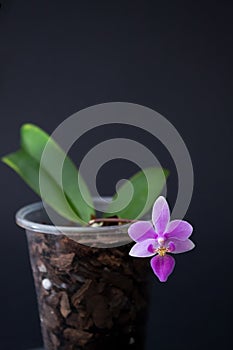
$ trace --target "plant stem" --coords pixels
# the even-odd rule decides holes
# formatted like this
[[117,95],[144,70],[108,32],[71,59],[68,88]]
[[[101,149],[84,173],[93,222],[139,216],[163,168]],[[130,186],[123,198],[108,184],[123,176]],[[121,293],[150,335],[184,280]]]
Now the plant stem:
[[88,223],[88,225],[91,225],[95,223],[129,223],[137,221],[135,220],[126,219],[116,218],[94,218],[96,219],[91,219]]

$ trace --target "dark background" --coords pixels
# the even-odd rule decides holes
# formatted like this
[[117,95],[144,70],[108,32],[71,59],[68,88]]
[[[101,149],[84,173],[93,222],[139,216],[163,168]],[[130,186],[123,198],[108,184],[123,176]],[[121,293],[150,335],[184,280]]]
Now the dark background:
[[[197,247],[193,252],[177,256],[177,264],[175,272],[166,284],[161,284],[154,278],[152,294],[153,298],[148,334],[148,349],[170,350],[205,349],[232,349],[232,249],[233,241],[231,203],[231,171],[232,103],[232,57],[232,1],[197,2],[193,1],[116,2],[110,1],[106,2],[8,0],[1,1],[0,18],[0,82],[1,156],[17,149],[19,144],[19,126],[25,122],[34,122],[50,133],[66,118],[80,109],[99,103],[117,101],[138,103],[154,109],[166,117],[178,130],[186,143],[192,158],[195,174],[195,190],[187,216],[196,228],[193,237]],[[24,233],[14,222],[14,213],[23,206],[39,199],[11,170],[1,163],[1,197],[0,280],[0,350],[23,350],[41,345],[41,341],[34,290]],[[112,136],[134,137],[153,151],[164,166],[172,170],[168,185],[168,199],[173,203],[177,189],[175,166],[163,146],[149,135],[127,128],[109,126],[106,130],[94,130],[80,140],[71,153],[77,162],[92,145]],[[126,162],[112,161],[104,166],[98,177],[99,190],[104,194],[112,194],[117,178],[128,176],[136,170],[133,165]]]

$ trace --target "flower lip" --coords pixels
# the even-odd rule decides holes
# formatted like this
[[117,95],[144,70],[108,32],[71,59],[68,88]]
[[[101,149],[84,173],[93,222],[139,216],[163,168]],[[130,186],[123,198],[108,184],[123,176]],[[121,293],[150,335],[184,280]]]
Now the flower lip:
[[155,274],[159,279],[162,282],[166,282],[170,274],[172,273],[175,266],[175,260],[172,256],[168,255],[163,256],[157,255],[151,259],[151,265],[152,269]]

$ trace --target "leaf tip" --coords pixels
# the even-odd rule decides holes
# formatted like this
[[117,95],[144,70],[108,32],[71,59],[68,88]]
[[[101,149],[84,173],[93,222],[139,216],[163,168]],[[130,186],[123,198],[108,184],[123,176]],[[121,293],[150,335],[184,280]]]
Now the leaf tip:
[[37,128],[37,126],[31,123],[24,123],[21,127],[21,132],[28,131],[30,131],[32,129]]
[[10,158],[10,156],[3,156],[2,158],[1,156],[1,161],[5,164],[7,165],[15,171],[17,172],[18,170],[17,166],[12,161]]
[[7,164],[7,156],[3,156],[2,158],[1,156],[1,161],[6,164]]

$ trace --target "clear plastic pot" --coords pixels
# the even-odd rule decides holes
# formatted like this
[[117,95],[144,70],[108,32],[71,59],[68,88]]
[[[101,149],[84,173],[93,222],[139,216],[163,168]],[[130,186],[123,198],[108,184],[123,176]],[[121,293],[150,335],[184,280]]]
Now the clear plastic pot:
[[[31,263],[37,295],[44,345],[46,350],[78,350],[91,349],[111,350],[120,348],[127,349],[143,349],[148,302],[147,291],[147,278],[148,260],[130,257],[128,253],[131,245],[127,230],[129,225],[109,226],[95,228],[91,227],[71,226],[66,223],[58,227],[50,224],[42,203],[36,203],[23,208],[17,213],[16,218],[18,225],[26,229]],[[98,247],[104,244],[105,248]]]

